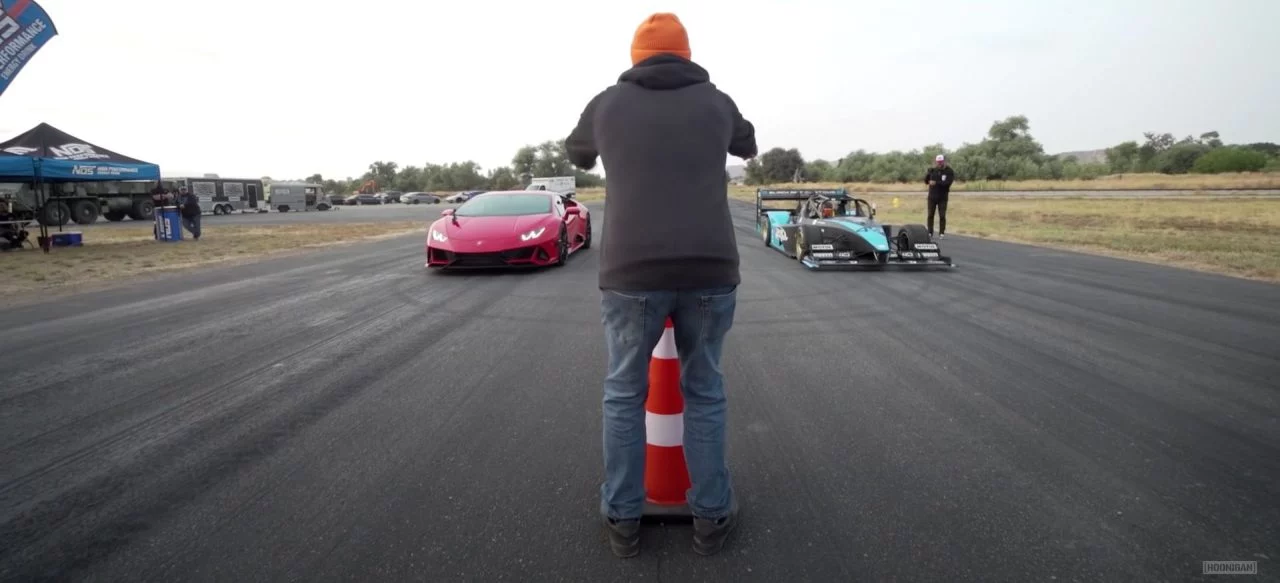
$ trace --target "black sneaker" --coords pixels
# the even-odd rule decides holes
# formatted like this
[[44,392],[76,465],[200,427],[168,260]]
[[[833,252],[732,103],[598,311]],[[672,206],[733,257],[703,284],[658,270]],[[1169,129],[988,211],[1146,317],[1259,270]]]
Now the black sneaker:
[[727,516],[714,520],[703,519],[695,517],[693,524],[694,532],[693,545],[694,551],[704,556],[716,554],[721,550],[728,536],[737,527],[739,510],[738,503],[735,499]]
[[604,523],[608,536],[611,549],[614,554],[622,559],[636,556],[639,552],[640,535],[639,537],[640,520],[636,519],[626,520],[619,520],[606,517]]

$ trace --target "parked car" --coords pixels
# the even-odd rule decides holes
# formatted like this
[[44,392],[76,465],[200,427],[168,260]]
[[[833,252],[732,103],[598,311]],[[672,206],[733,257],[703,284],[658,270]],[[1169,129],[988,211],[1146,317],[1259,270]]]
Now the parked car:
[[453,203],[462,203],[477,195],[486,192],[481,190],[475,190],[471,191],[466,191],[458,193],[446,198],[444,202]]
[[386,191],[375,194],[375,196],[379,199],[381,204],[399,203],[403,193],[400,191]]
[[400,197],[400,202],[407,204],[438,204],[441,202],[441,198],[435,194],[424,192],[409,192]]
[[346,199],[345,205],[375,205],[382,204],[381,200],[376,194],[358,194],[349,195]]

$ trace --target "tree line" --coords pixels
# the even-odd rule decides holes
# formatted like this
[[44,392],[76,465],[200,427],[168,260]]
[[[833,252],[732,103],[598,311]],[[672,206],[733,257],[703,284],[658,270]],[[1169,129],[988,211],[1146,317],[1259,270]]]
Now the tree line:
[[603,177],[574,168],[568,159],[564,141],[549,140],[540,144],[522,146],[514,155],[510,165],[485,170],[476,162],[426,163],[421,166],[410,165],[402,167],[395,162],[377,161],[370,164],[362,176],[342,179],[326,178],[319,174],[310,175],[304,181],[323,185],[325,192],[336,194],[352,193],[371,180],[376,182],[378,190],[397,190],[403,192],[452,192],[474,190],[498,190],[524,187],[535,177],[565,176],[574,175],[579,188],[602,187]]
[[[1280,145],[1268,142],[1237,145],[1225,145],[1216,130],[1178,140],[1170,133],[1144,132],[1144,141],[1126,141],[1105,150],[1105,162],[1080,161],[1075,156],[1049,155],[1033,136],[1026,116],[1016,115],[993,123],[984,139],[976,143],[966,143],[952,150],[935,143],[916,150],[879,153],[858,149],[837,160],[806,160],[797,148],[774,147],[746,163],[746,183],[755,185],[792,182],[887,183],[919,182],[937,154],[945,154],[959,181],[1092,179],[1107,175],[1154,172],[1167,174],[1280,171]],[[314,174],[304,180],[323,185],[326,193],[351,194],[372,179],[380,190],[444,192],[522,188],[534,177],[575,175],[579,188],[602,187],[604,180],[600,175],[575,169],[568,159],[563,138],[520,147],[508,165],[486,170],[473,161],[401,166],[394,162],[375,161],[362,176],[336,179]]]
[[953,150],[935,144],[905,152],[874,153],[859,149],[837,160],[806,160],[796,148],[774,147],[746,164],[746,182],[753,185],[789,182],[907,183],[920,181],[937,154],[945,154],[959,181],[996,180],[1035,180],[1092,179],[1107,175],[1152,172],[1169,174],[1267,171],[1280,171],[1280,145],[1268,142],[1243,145],[1225,145],[1216,131],[1205,132],[1197,138],[1190,135],[1178,141],[1171,133],[1144,132],[1145,142],[1127,141],[1105,150],[1105,162],[1081,162],[1074,156],[1048,155],[1031,134],[1028,118],[1018,114],[993,123],[986,136],[979,143],[966,143]]

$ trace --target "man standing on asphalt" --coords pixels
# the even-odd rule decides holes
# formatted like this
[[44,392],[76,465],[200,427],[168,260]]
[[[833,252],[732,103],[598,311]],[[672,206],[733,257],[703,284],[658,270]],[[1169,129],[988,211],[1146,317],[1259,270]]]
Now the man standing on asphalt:
[[934,221],[935,209],[938,213],[939,223],[938,238],[945,237],[946,223],[946,214],[949,192],[955,176],[954,170],[947,163],[944,155],[938,154],[935,158],[935,165],[926,172],[925,181],[929,188],[927,205],[927,228],[931,237],[934,232]]
[[687,499],[694,518],[694,551],[706,555],[718,552],[737,521],[738,507],[725,457],[726,397],[720,361],[725,338],[733,322],[740,279],[739,260],[724,178],[726,153],[747,160],[757,155],[754,127],[740,113],[734,101],[711,83],[707,71],[692,61],[686,30],[674,14],[657,12],[638,25],[631,48],[632,68],[588,103],[565,145],[572,164],[590,171],[598,155],[606,170],[607,203],[605,207],[599,277],[603,326],[609,355],[603,402],[605,480],[601,486],[601,512],[614,554],[625,558],[639,553],[639,520],[643,514],[646,443],[645,408],[650,358],[670,315],[683,374],[682,391],[685,403],[683,445],[692,484]]

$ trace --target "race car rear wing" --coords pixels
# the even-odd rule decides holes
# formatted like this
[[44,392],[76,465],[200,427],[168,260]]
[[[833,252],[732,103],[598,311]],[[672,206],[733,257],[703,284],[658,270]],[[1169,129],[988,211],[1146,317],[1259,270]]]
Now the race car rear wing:
[[847,189],[841,188],[836,189],[757,189],[757,200],[804,200],[815,195],[819,195],[834,199],[849,198],[849,194]]
[[853,200],[845,188],[835,189],[757,189],[756,206],[757,213],[763,210],[789,210],[789,208],[768,208],[763,205],[764,201],[801,201],[806,200],[813,196],[821,196],[836,200]]

